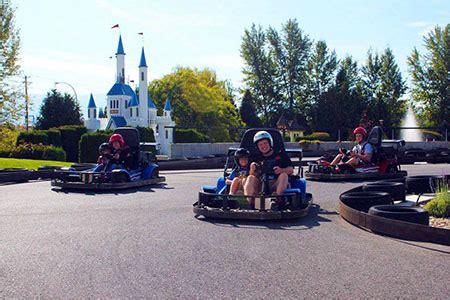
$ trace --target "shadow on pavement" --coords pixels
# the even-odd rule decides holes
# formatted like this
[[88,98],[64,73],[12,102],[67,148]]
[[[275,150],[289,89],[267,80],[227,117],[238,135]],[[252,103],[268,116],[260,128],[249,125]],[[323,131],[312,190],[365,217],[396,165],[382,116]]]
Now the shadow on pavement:
[[65,194],[72,193],[89,195],[104,194],[112,194],[117,195],[130,194],[140,192],[148,192],[150,193],[155,192],[155,189],[173,189],[173,187],[167,187],[167,183],[163,183],[154,185],[135,188],[130,188],[119,190],[97,190],[99,191],[87,190],[69,189],[53,188],[51,189],[53,192]]
[[243,229],[262,229],[285,230],[304,230],[319,226],[324,222],[331,222],[331,220],[325,217],[327,215],[338,215],[337,212],[331,212],[320,208],[320,205],[316,204],[312,204],[307,216],[298,219],[288,220],[272,220],[268,221],[252,220],[230,220],[198,217],[197,219],[203,222],[210,223],[217,226],[232,227]]

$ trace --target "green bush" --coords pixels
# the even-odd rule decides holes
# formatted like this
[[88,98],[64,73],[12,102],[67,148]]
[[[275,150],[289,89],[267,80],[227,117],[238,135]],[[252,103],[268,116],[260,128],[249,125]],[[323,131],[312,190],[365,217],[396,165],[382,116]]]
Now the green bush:
[[20,132],[17,138],[16,142],[16,146],[20,144],[28,143],[29,144],[40,144],[49,145],[49,141],[48,136],[46,131],[34,130],[32,131],[28,131]]
[[17,136],[19,135],[19,131],[15,130],[16,129],[12,126],[2,125],[0,127],[0,149],[2,149],[2,151],[7,151],[9,154],[9,151],[13,149],[17,140]]
[[58,128],[52,128],[50,129],[45,131],[48,137],[48,142],[49,144],[57,147],[61,147],[62,145],[61,134]]
[[174,142],[177,143],[208,143],[210,138],[206,135],[199,132],[195,129],[176,129],[175,131],[174,138]]
[[79,147],[81,136],[87,132],[87,127],[81,126],[70,125],[72,126],[66,126],[58,127],[61,135],[62,147],[66,153],[66,157],[67,161],[72,162],[77,162],[79,157]]
[[31,159],[46,160],[65,161],[66,157],[66,154],[62,148],[49,145],[39,145],[26,143],[22,143],[16,147],[9,153],[8,157],[13,158]]
[[445,183],[440,183],[438,188],[438,192],[436,193],[436,197],[429,202],[424,206],[424,210],[425,208],[431,216],[438,217],[445,217],[450,215],[450,195],[448,191],[448,187]]
[[421,132],[425,140],[432,140],[441,141],[445,140],[444,136],[441,134],[437,132],[428,130],[421,130]]
[[326,132],[313,132],[312,134],[301,137],[297,137],[296,140],[296,141],[305,140],[316,141],[314,140],[325,141],[330,141],[331,139],[330,134]]
[[86,133],[82,135],[79,144],[80,153],[79,154],[79,162],[84,163],[93,163],[97,161],[99,155],[98,151],[99,145],[108,141],[111,133],[107,132],[98,131],[93,133]]
[[135,128],[139,131],[140,139],[141,142],[155,142],[155,139],[153,130],[151,128],[143,127],[137,127]]

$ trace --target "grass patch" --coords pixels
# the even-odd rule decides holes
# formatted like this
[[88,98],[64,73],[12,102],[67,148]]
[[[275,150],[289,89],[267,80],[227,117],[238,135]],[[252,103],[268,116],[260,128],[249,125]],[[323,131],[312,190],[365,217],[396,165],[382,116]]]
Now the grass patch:
[[436,197],[426,204],[424,207],[429,213],[431,216],[438,217],[445,217],[450,215],[450,194],[448,190],[448,185],[443,182],[438,182],[438,188],[436,193]]
[[55,161],[43,160],[19,159],[12,158],[0,158],[0,168],[24,168],[37,170],[39,166],[65,166],[69,167],[74,163],[70,162]]

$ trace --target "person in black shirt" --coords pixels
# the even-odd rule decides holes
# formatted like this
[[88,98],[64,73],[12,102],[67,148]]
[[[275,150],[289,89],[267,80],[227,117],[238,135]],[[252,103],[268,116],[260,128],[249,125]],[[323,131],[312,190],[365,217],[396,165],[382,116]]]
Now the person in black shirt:
[[[253,141],[260,153],[259,157],[254,158],[250,166],[250,174],[255,174],[259,169],[263,171],[258,173],[265,173],[269,176],[270,191],[274,192],[278,195],[282,195],[284,191],[288,186],[288,176],[292,174],[294,170],[292,162],[288,156],[284,151],[276,152],[273,147],[273,140],[271,134],[265,131],[260,131],[255,134]],[[257,175],[249,175],[244,186],[244,193],[248,196],[256,196],[259,190],[260,184],[260,180]]]

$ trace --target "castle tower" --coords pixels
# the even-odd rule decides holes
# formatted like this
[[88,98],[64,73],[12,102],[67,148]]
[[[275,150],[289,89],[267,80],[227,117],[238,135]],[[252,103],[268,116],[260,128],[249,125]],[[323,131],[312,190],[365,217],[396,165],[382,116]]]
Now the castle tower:
[[148,76],[148,68],[146,62],[144,50],[144,47],[142,47],[140,62],[139,67],[139,110],[141,111],[141,115],[142,123],[140,126],[147,127],[148,125],[148,114],[146,113],[148,109]]
[[120,34],[119,39],[118,48],[116,54],[116,83],[122,83],[123,85],[125,78],[125,54],[122,42],[121,36]]
[[158,131],[157,140],[160,144],[161,148],[161,152],[170,155],[170,149],[169,145],[173,143],[173,132],[175,124],[171,117],[171,104],[169,96],[166,101],[165,106],[163,112],[163,116],[157,117],[157,121]]
[[98,120],[97,115],[97,107],[94,100],[92,93],[91,93],[88,106],[88,117],[86,121],[85,119],[85,125],[89,132],[90,131],[95,131],[99,129],[100,127],[100,120]]
[[156,136],[156,130],[157,122],[156,124],[157,118],[157,110],[156,106],[153,101],[149,93],[148,95],[148,99],[147,103],[148,107],[148,127],[152,128],[153,131]]

